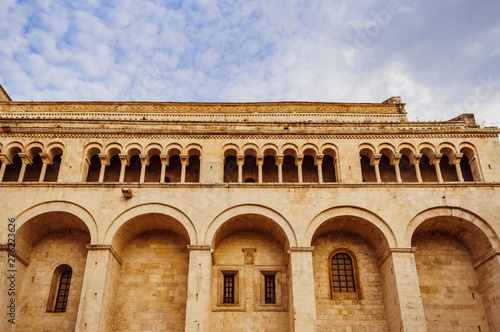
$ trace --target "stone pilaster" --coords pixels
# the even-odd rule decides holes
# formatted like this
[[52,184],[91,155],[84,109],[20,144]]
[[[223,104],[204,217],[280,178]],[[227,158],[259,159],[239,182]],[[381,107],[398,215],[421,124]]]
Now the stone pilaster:
[[393,332],[400,331],[425,331],[427,330],[420,290],[414,255],[415,248],[390,248],[384,254],[379,263],[381,273],[383,280],[385,306],[387,319],[389,330]]
[[290,251],[290,268],[291,276],[289,279],[289,289],[290,315],[292,330],[298,332],[315,331],[316,309],[313,269],[313,259],[312,257],[313,247],[292,247]]
[[115,290],[117,286],[119,269],[121,264],[121,260],[112,247],[108,245],[87,245],[88,253],[77,320],[75,331],[94,332],[107,331],[111,331],[112,329],[115,294]]
[[477,272],[478,276],[479,284],[488,322],[490,331],[500,331],[500,249],[492,250],[492,251],[483,257],[476,261],[473,265]]
[[189,263],[188,282],[185,331],[210,331],[210,316],[211,306],[210,302],[212,261],[210,246],[201,246],[189,245]]

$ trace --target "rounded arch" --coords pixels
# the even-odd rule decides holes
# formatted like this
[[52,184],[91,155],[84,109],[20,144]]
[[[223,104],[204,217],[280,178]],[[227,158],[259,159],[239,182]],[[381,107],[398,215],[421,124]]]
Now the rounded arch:
[[331,157],[335,158],[338,154],[338,150],[337,146],[331,143],[326,143],[322,145],[320,149],[321,153],[321,154],[333,156]]
[[463,242],[465,246],[469,249],[474,259],[476,260],[486,254],[493,249],[500,249],[498,236],[491,226],[482,218],[470,211],[457,207],[433,207],[417,214],[409,223],[405,232],[404,245],[411,248],[413,235],[417,232],[435,229],[448,233]]
[[473,143],[465,142],[461,142],[458,147],[458,151],[459,151],[464,154],[470,159],[471,159],[476,155],[477,157],[477,151],[475,145],[471,144]]
[[317,157],[315,156],[320,153],[318,151],[318,147],[314,144],[310,143],[303,144],[300,150],[300,153],[304,155],[309,155],[313,157]]
[[278,146],[272,143],[266,143],[262,148],[263,155],[266,156],[270,155],[276,158],[279,152],[279,150]]
[[223,146],[222,150],[224,158],[231,155],[235,156],[240,153],[240,151],[239,146],[233,143],[228,143]]
[[396,152],[396,148],[390,143],[385,142],[380,144],[379,143],[378,150],[380,154],[384,154],[389,157],[391,157],[387,154],[394,155]]
[[[160,203],[145,203],[133,207],[123,212],[114,219],[104,235],[103,243],[108,244],[112,244],[117,252],[120,252],[125,244],[135,236],[145,231],[155,229],[159,227],[171,230],[185,237],[189,244],[194,245],[198,244],[197,232],[193,223],[186,214],[174,207]],[[143,224],[133,225],[135,219],[136,222],[141,216],[142,218],[148,215],[153,216],[148,224]]]
[[438,152],[442,153],[441,151],[446,148],[450,150],[454,153],[458,152],[456,147],[453,143],[449,142],[443,142],[439,144],[437,151],[440,151]]
[[[71,202],[65,201],[49,201],[38,204],[27,209],[20,213],[16,218],[17,229],[16,234],[21,237],[25,232],[31,245],[36,244],[42,237],[55,228],[76,228],[89,233],[90,237],[90,243],[98,242],[98,230],[97,223],[91,213],[81,206]],[[30,222],[45,215],[50,217],[40,223],[35,229],[29,230],[28,226]],[[22,250],[22,246],[30,245],[25,241],[20,241],[18,249]],[[2,243],[7,243],[7,233],[2,240]]]
[[158,143],[150,143],[144,148],[145,153],[148,157],[149,158],[155,155],[158,155],[162,153],[163,147]]
[[4,153],[8,156],[11,161],[13,160],[13,159],[18,153],[22,152],[24,147],[22,143],[15,141],[16,142],[11,142],[6,145]]
[[281,146],[280,153],[282,155],[292,155],[293,157],[297,157],[299,154],[299,150],[297,146],[295,144],[291,143],[285,143],[285,144]]
[[166,146],[165,152],[167,156],[167,160],[168,159],[173,156],[177,155],[181,155],[183,151],[183,147],[180,144],[176,143],[171,143]]
[[426,155],[430,160],[436,153],[436,148],[433,144],[426,142],[424,143],[419,144],[418,149],[418,153]]
[[255,157],[260,154],[260,150],[257,144],[253,143],[245,143],[241,150],[245,156],[250,155],[254,156]]
[[298,243],[294,230],[286,218],[276,211],[270,208],[264,206],[253,204],[244,204],[231,207],[220,213],[210,224],[205,235],[203,244],[212,246],[216,240],[217,233],[226,222],[228,222],[237,217],[247,215],[256,215],[261,216],[273,221],[275,228],[282,232],[284,237],[282,245],[286,250],[290,247],[296,247]]
[[359,153],[359,155],[363,155],[369,157],[371,160],[373,157],[376,153],[375,151],[376,151],[375,147],[371,144],[367,143],[362,143],[364,144],[359,145],[358,149]]
[[52,158],[59,154],[63,154],[65,150],[65,146],[62,142],[56,141],[54,142],[52,142],[47,145],[46,150],[47,154]]
[[202,148],[200,144],[194,143],[190,143],[192,144],[188,144],[185,149],[185,153],[189,159],[192,156],[196,156],[201,157],[202,153]]
[[44,151],[44,144],[38,141],[34,141],[27,144],[25,150],[28,155],[32,158],[34,155]]
[[124,152],[130,160],[134,155],[138,155],[142,153],[143,149],[142,145],[138,143],[130,143],[125,147]]
[[[376,251],[379,258],[389,248],[397,247],[398,245],[396,237],[390,227],[381,217],[370,211],[359,207],[349,206],[339,206],[325,210],[314,217],[307,227],[304,239],[303,246],[311,246],[314,240],[319,236],[330,231],[343,230],[342,228],[354,226],[352,222],[342,224],[337,222],[338,227],[331,227],[331,225],[341,218],[346,218],[358,221],[360,235],[365,238],[369,233],[372,238],[368,239]],[[361,227],[368,231],[367,234],[363,234]]]
[[104,151],[103,148],[102,144],[101,144],[97,142],[91,142],[93,143],[88,143],[85,147],[85,156],[90,160],[91,157],[97,154],[99,154],[103,152]]

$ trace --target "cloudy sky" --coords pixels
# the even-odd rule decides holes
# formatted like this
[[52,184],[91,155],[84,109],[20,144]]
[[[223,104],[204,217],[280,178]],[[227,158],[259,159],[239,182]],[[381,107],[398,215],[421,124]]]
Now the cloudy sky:
[[73,100],[146,101],[299,101],[380,102],[392,96],[401,96],[407,107],[409,118],[427,121],[446,120],[466,112],[475,113],[477,120],[485,125],[500,125],[500,0],[356,0],[125,0],[121,1],[79,0],[3,0],[0,15],[0,82],[15,101]]

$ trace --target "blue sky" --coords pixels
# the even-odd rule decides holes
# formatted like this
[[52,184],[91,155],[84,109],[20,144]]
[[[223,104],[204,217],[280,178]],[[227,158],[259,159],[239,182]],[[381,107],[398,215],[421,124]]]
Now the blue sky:
[[23,101],[71,100],[148,101],[297,101],[380,102],[392,96],[401,96],[407,107],[409,118],[427,121],[446,120],[463,113],[475,113],[478,121],[486,125],[500,125],[500,0],[450,0],[326,1],[221,0],[163,1],[130,0],[116,1],[83,0],[77,1],[49,0],[30,1],[4,0],[0,17],[0,82],[14,100]]

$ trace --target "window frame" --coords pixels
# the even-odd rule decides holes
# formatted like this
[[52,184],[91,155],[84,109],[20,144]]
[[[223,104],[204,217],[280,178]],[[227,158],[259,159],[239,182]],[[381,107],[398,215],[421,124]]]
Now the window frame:
[[[254,266],[254,311],[287,311],[287,304],[286,279],[287,281],[285,268],[278,266]],[[266,303],[266,277],[270,276],[274,276],[274,291],[275,303]]]
[[[67,307],[69,300],[69,292],[71,285],[71,281],[73,277],[73,269],[69,265],[63,264],[55,267],[53,274],[46,307],[46,313],[64,313],[67,311]],[[66,272],[72,273],[69,279],[69,284],[67,288],[67,293],[65,296],[65,303],[63,307],[64,310],[56,310],[60,293],[61,283],[63,277]]]
[[[362,289],[359,276],[359,272],[357,260],[356,255],[350,250],[346,248],[337,248],[331,252],[328,258],[327,265],[327,269],[329,277],[330,293],[330,299],[355,299],[362,300]],[[344,254],[348,256],[351,260],[352,264],[353,278],[355,292],[338,292],[334,290],[333,280],[332,259],[338,254]]]

